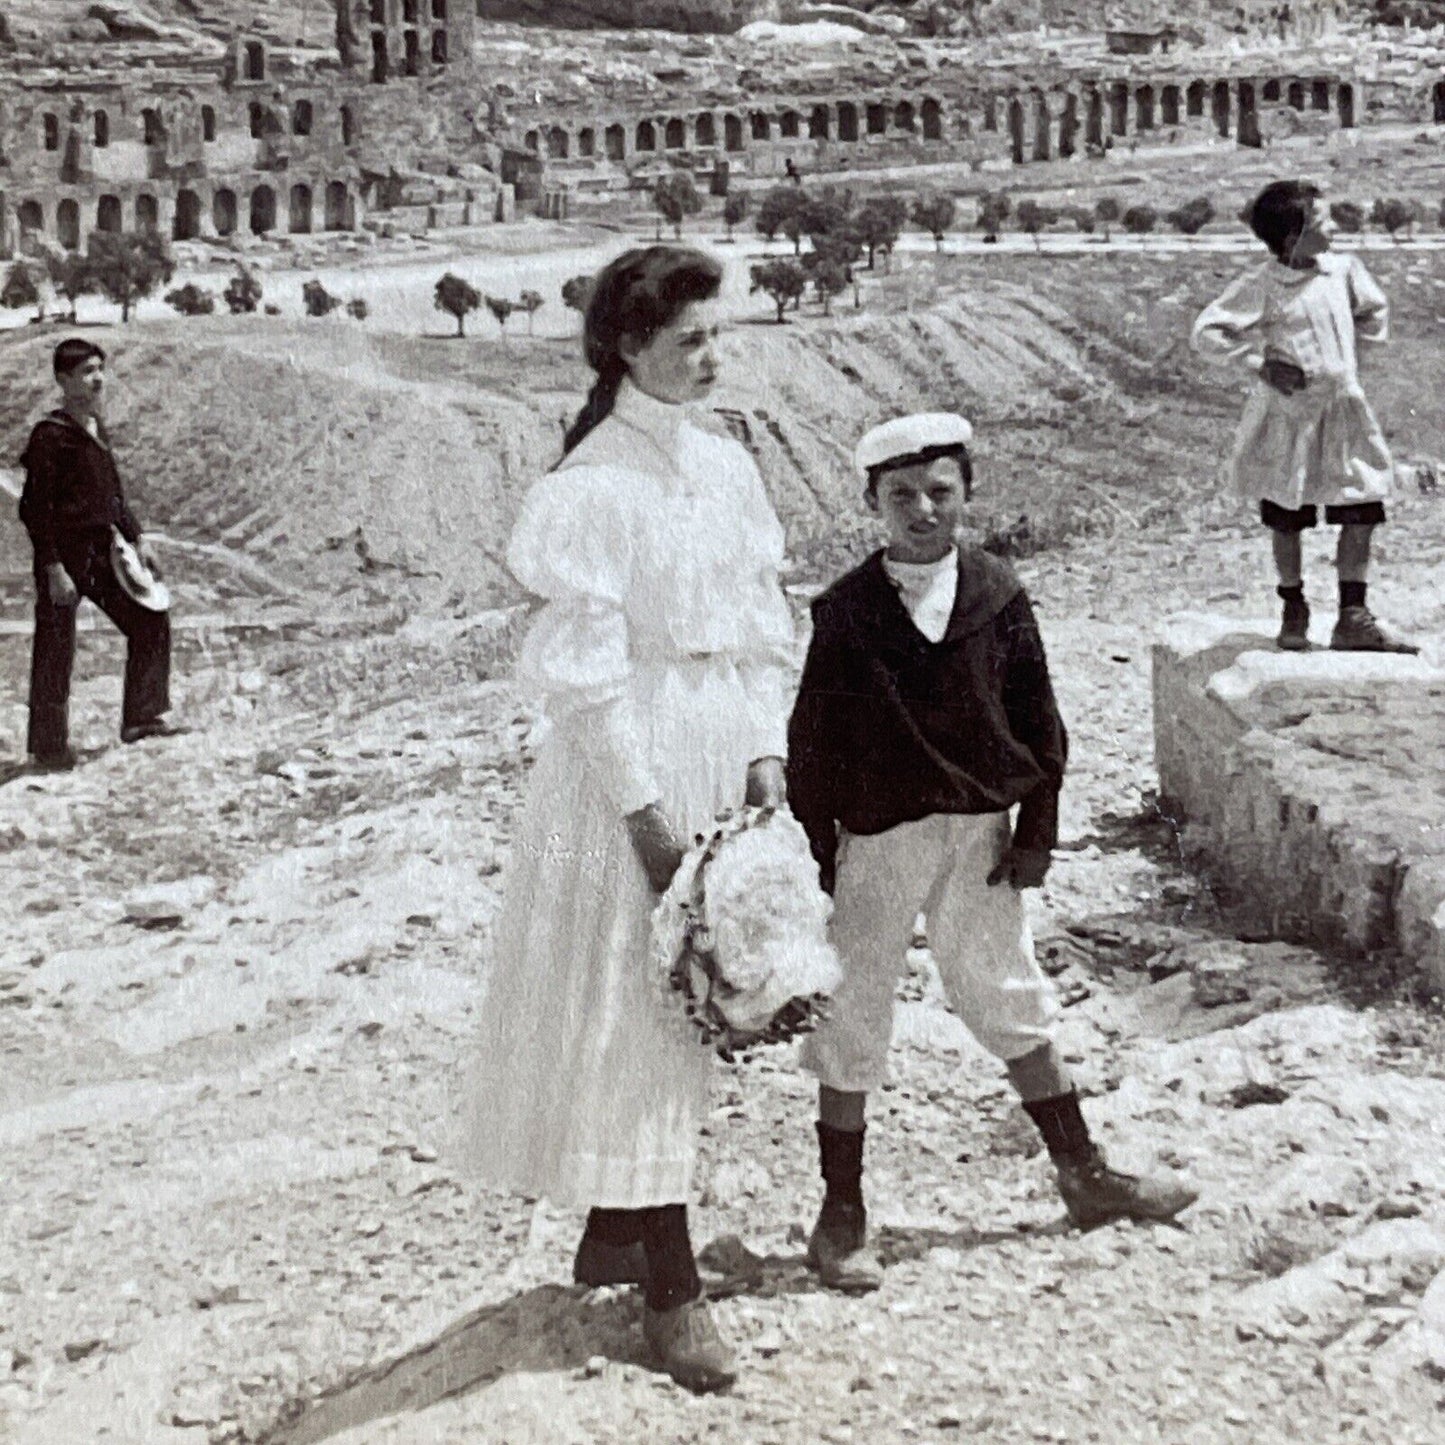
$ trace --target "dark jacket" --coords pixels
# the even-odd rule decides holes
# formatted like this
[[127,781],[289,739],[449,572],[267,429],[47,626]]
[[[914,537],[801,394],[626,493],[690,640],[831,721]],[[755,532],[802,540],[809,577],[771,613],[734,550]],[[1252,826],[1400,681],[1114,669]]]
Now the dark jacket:
[[789,727],[788,792],[791,809],[807,831],[825,886],[831,889],[839,826],[856,835],[872,834],[934,814],[1000,812],[1020,804],[1012,841],[1020,848],[1049,849],[1057,843],[1057,801],[1067,757],[1067,737],[1054,700],[1041,638],[1024,588],[1008,564],[975,547],[961,547],[955,605],[943,640],[933,644],[915,627],[877,552],[821,595],[813,603],[813,634]]
[[27,471],[19,505],[20,519],[31,536],[37,568],[61,561],[62,544],[80,534],[117,528],[132,544],[140,538],[140,527],[125,501],[118,471],[103,430],[99,441],[63,410],[55,410],[35,425],[20,461]]

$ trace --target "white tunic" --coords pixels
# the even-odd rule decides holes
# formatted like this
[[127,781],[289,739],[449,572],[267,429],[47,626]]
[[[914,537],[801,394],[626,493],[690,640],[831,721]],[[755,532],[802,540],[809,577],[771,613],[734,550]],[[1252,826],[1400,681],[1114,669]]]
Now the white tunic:
[[680,408],[658,403],[624,382],[614,413],[526,497],[507,552],[510,569],[543,602],[520,651],[517,679],[539,697],[551,732],[540,743],[505,882],[506,893],[488,965],[476,1062],[464,1095],[461,1153],[493,1185],[566,1205],[634,1208],[687,1200],[712,1059],[648,964],[648,937],[655,898],[627,837],[624,815],[657,801],[685,838],[707,828],[719,810],[742,803],[749,761],[784,752],[793,627],[778,580],[785,539],[751,458],[739,444],[703,432]]
[[1268,353],[1292,362],[1306,373],[1308,385],[1289,397],[1260,381],[1248,398],[1237,435],[1232,462],[1233,481],[1240,495],[1293,509],[1308,504],[1356,504],[1384,499],[1390,493],[1394,471],[1388,447],[1359,383],[1356,343],[1384,341],[1388,334],[1388,302],[1357,256],[1327,251],[1314,269],[1296,270],[1271,259],[1242,276],[1200,315],[1192,331],[1195,348],[1214,359],[1239,362],[1258,372]]
[[942,640],[951,619],[957,591],[959,556],[955,546],[940,560],[928,563],[906,563],[884,556],[883,570],[895,587],[914,624],[927,639],[936,643]]

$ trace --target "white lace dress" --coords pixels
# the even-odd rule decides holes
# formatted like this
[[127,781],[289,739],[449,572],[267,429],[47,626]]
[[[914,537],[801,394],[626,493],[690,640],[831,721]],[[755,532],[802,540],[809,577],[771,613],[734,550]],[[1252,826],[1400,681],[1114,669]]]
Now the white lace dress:
[[693,425],[682,408],[660,404],[625,383],[614,413],[526,497],[508,551],[508,565],[525,587],[545,600],[520,651],[518,680],[541,701],[550,730],[540,743],[505,880],[505,897],[486,970],[481,1027],[460,1113],[462,1157],[486,1183],[563,1205],[635,1208],[687,1200],[713,1060],[647,962],[650,918],[656,900],[627,837],[624,815],[656,800],[687,837],[706,828],[720,809],[741,804],[750,760],[784,753],[793,628],[778,578],[785,538],[746,450]]

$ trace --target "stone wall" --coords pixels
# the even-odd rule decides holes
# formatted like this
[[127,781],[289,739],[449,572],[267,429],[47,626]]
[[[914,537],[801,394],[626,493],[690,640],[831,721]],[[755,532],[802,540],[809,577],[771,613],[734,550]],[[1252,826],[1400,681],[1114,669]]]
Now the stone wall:
[[1273,645],[1274,628],[1198,614],[1171,619],[1153,653],[1155,747],[1162,807],[1187,822],[1186,840],[1226,889],[1270,934],[1352,952],[1397,948],[1445,985],[1445,674],[1416,658],[1389,655],[1279,652]]

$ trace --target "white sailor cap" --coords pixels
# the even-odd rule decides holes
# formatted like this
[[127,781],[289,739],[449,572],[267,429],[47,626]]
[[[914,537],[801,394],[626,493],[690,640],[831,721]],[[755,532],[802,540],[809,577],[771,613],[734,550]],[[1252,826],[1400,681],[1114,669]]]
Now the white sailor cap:
[[973,436],[973,429],[967,419],[956,413],[919,413],[893,419],[872,428],[859,440],[854,453],[855,466],[865,474],[880,466],[905,465],[914,459],[949,448],[966,446]]

